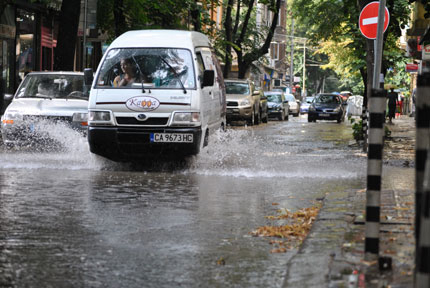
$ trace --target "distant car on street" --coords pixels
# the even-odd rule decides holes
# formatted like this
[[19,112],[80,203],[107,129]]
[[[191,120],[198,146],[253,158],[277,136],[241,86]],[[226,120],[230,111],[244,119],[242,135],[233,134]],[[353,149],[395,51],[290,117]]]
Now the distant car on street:
[[268,107],[269,117],[276,117],[279,121],[288,120],[289,118],[289,104],[287,100],[286,100],[283,92],[281,91],[265,91],[264,94],[267,98],[268,103]]
[[79,131],[82,135],[86,135],[87,131],[88,103],[88,94],[84,85],[84,74],[79,72],[32,72],[27,75],[18,88],[10,104],[1,118],[1,132],[3,142],[8,146],[17,146],[38,144],[45,145],[52,145],[55,141],[51,135],[60,136],[64,129],[70,128]]
[[254,85],[251,80],[235,79],[225,79],[224,84],[225,82],[226,93],[227,111],[226,118],[228,124],[232,121],[239,120],[245,120],[249,126],[250,125],[258,124],[261,118],[260,111],[260,92],[256,90]]
[[295,117],[298,117],[300,112],[300,101],[295,98],[294,95],[290,94],[285,94],[285,100],[288,101],[289,105],[289,114],[291,114]]
[[316,122],[316,120],[335,120],[339,123],[344,120],[346,102],[343,102],[340,95],[333,94],[327,93],[318,94],[313,101],[309,107],[308,116],[308,122]]
[[306,97],[304,102],[302,104],[301,102],[300,108],[300,112],[301,114],[305,114],[308,113],[309,107],[315,97],[313,96],[309,96],[307,97]]

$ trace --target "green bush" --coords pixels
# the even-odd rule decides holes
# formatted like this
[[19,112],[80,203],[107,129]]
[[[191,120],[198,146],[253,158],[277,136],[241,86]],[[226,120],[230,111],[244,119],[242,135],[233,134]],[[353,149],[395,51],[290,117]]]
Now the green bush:
[[363,131],[363,126],[362,124],[363,122],[361,118],[359,121],[356,121],[356,119],[349,117],[350,122],[352,125],[353,132],[353,136],[356,141],[364,140]]

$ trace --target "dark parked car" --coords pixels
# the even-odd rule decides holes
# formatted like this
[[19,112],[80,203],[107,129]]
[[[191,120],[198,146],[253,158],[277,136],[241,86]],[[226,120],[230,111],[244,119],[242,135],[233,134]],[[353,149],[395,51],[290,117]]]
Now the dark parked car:
[[345,106],[346,102],[343,102],[339,95],[326,93],[327,94],[318,94],[313,101],[309,107],[308,116],[308,122],[316,122],[316,120],[335,120],[339,123],[344,120],[345,110]]
[[269,117],[277,117],[280,121],[287,120],[288,120],[289,116],[289,106],[288,102],[285,98],[284,93],[279,91],[265,91],[264,94],[267,98],[268,105],[268,109]]

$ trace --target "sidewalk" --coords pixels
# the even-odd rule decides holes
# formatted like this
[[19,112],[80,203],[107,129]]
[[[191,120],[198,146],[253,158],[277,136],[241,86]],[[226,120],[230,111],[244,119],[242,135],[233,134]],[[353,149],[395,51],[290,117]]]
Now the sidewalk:
[[[381,263],[364,261],[364,254],[366,189],[342,191],[329,194],[324,200],[324,204],[315,222],[298,255],[291,260],[288,267],[288,274],[283,287],[328,287],[332,288],[351,287],[383,287],[400,288],[413,286],[413,272],[415,257],[414,223],[415,197],[414,192],[415,170],[414,166],[415,156],[415,121],[413,117],[401,116],[395,120],[393,125],[386,124],[392,135],[385,140],[381,200],[380,253]],[[309,267],[316,267],[315,265],[326,267],[321,275],[309,271]]]

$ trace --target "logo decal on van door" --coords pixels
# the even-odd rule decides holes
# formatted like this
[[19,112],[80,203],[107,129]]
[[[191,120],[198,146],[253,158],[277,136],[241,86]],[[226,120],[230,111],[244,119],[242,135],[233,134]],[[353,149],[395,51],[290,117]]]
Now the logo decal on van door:
[[147,96],[137,96],[129,99],[125,103],[127,108],[133,111],[141,112],[141,111],[145,112],[154,110],[158,108],[160,104],[159,100],[155,98]]

